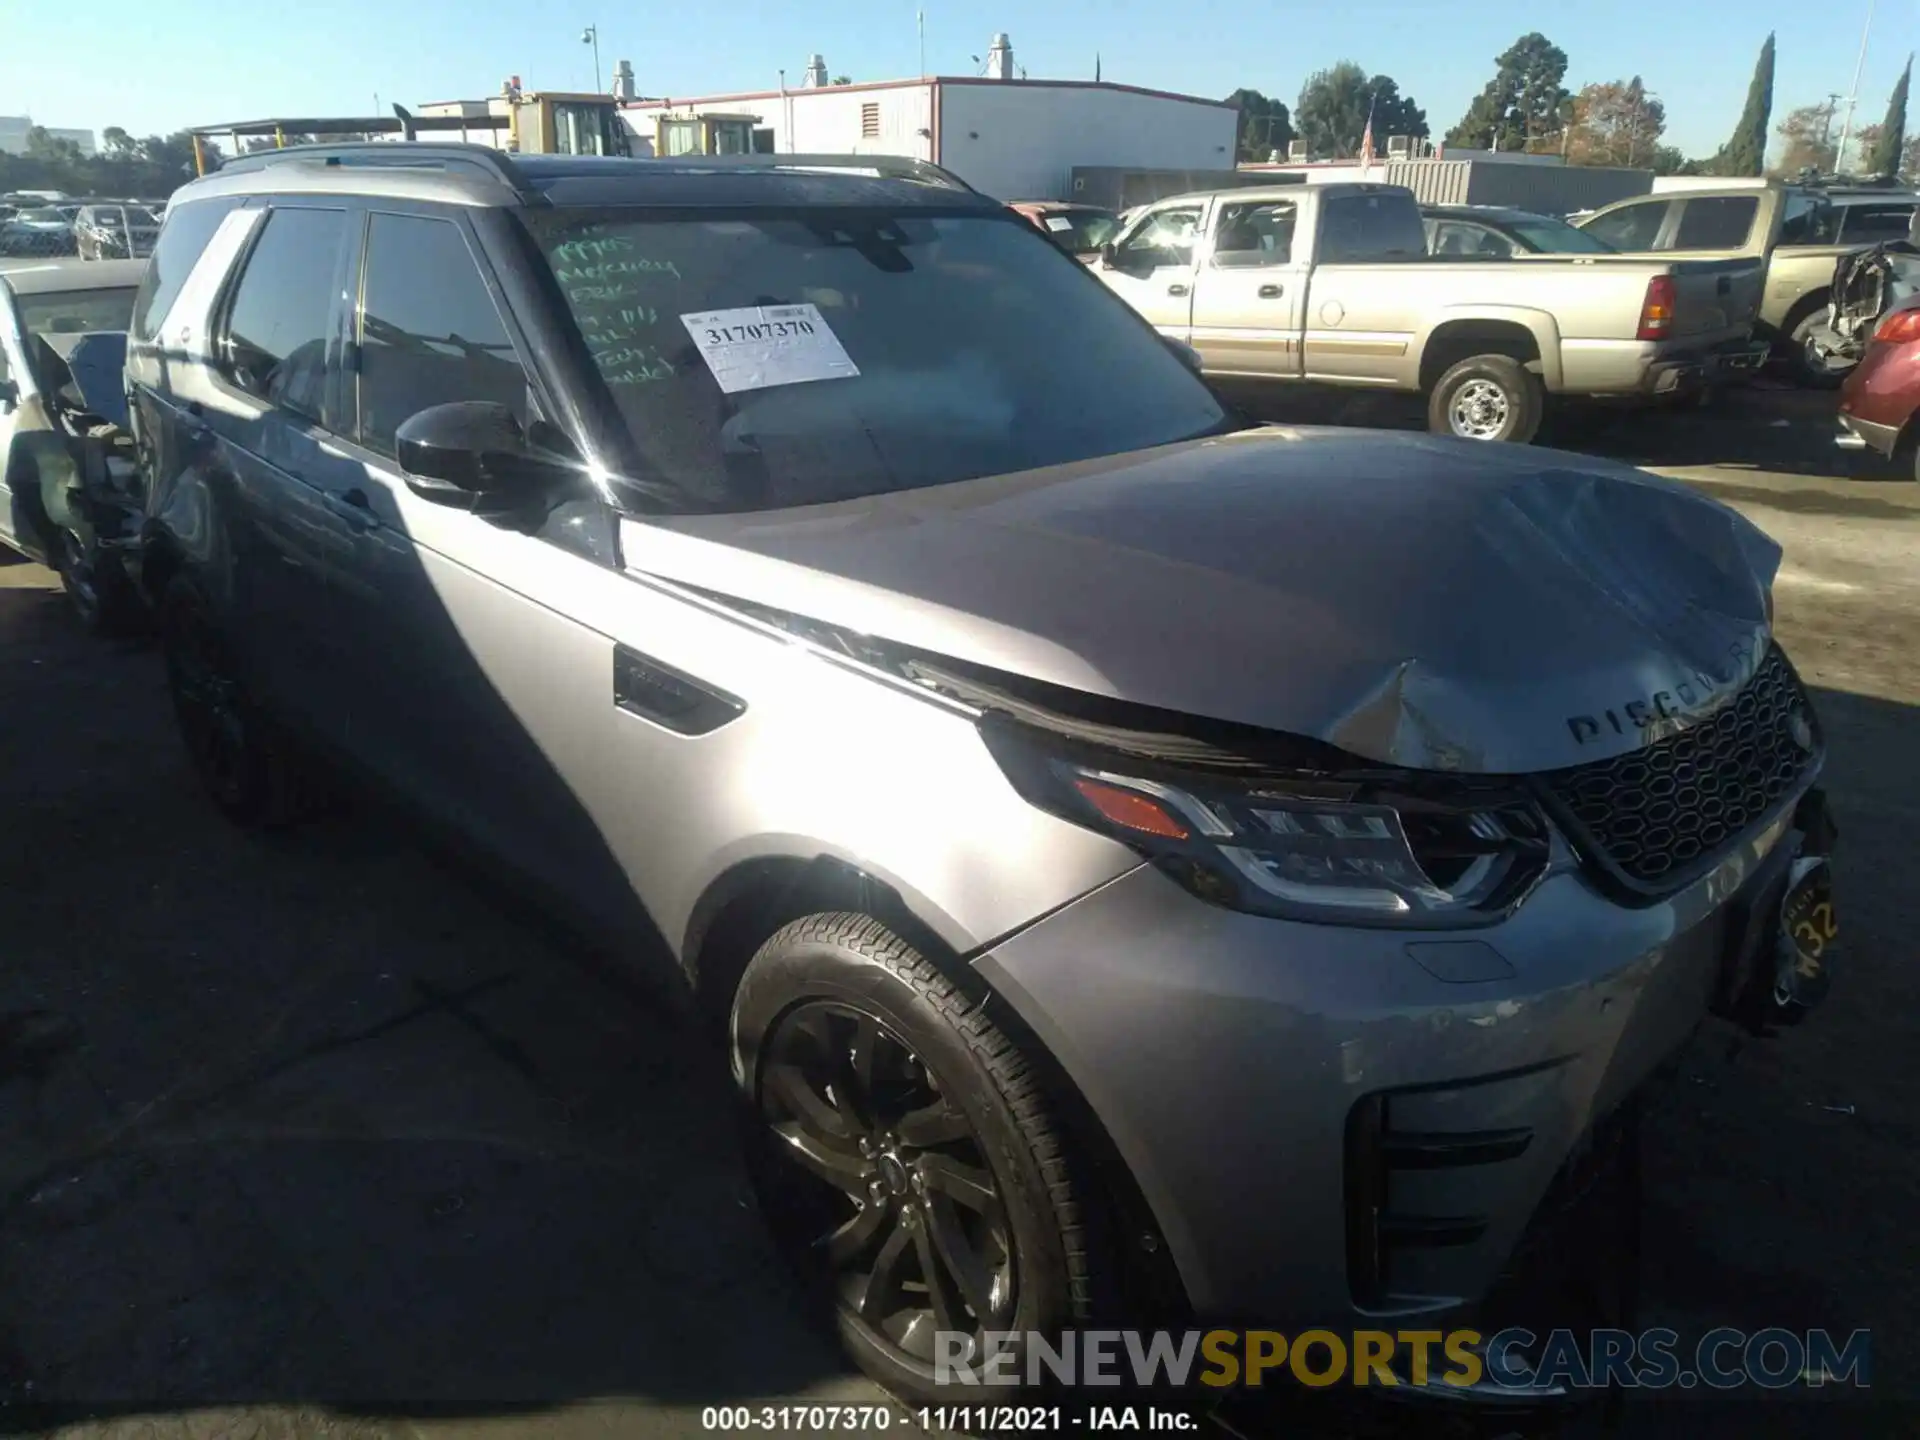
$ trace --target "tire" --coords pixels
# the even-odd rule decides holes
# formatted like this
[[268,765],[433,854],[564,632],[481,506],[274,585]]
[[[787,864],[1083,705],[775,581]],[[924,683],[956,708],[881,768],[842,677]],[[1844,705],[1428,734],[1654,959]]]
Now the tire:
[[747,1127],[750,1169],[775,1240],[815,1299],[829,1307],[846,1353],[875,1381],[908,1403],[930,1404],[981,1391],[936,1383],[932,1331],[991,1330],[1051,1333],[1088,1319],[1092,1311],[1091,1232],[1105,1232],[1033,1065],[989,1019],[983,1005],[900,937],[867,916],[837,912],[796,920],[767,940],[746,968],[731,1009],[730,1049]]
[[1805,388],[1824,390],[1836,389],[1858,364],[1857,360],[1838,362],[1824,360],[1814,343],[1816,337],[1827,331],[1827,307],[1821,306],[1810,311],[1800,319],[1791,332],[1786,345],[1786,358],[1791,375],[1798,384]]
[[51,566],[58,572],[73,614],[87,632],[104,638],[132,633],[140,614],[138,597],[119,560],[92,548],[69,530],[57,530],[49,547]]
[[1431,433],[1466,439],[1530,444],[1539,430],[1544,411],[1544,388],[1540,378],[1515,359],[1501,355],[1479,355],[1460,361],[1447,370],[1431,390],[1428,407],[1428,422]]
[[222,634],[203,595],[187,576],[176,576],[167,586],[160,608],[160,630],[170,695],[190,761],[206,793],[229,820],[245,828],[277,828],[300,818],[307,812],[310,787],[304,770],[280,730],[249,693],[234,662],[230,644]]

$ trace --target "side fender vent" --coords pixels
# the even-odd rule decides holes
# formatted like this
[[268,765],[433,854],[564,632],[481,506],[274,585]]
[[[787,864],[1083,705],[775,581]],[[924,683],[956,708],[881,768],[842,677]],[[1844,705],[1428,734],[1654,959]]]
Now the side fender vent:
[[712,733],[745,712],[744,701],[624,646],[616,646],[614,654],[613,689],[615,707],[686,736]]

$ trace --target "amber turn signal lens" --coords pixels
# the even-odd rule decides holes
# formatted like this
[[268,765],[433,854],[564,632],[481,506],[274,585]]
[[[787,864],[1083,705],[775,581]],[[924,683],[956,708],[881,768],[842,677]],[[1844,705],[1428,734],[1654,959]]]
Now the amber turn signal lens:
[[1142,833],[1177,840],[1188,838],[1189,829],[1155,801],[1136,793],[1087,778],[1077,778],[1074,782],[1076,789],[1108,820],[1121,827]]

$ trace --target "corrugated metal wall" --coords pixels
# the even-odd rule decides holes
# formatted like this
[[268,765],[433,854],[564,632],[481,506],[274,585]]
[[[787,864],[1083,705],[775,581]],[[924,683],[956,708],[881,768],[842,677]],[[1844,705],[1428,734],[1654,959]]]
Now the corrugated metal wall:
[[1493,161],[1391,160],[1385,167],[1385,182],[1410,187],[1422,204],[1443,205],[1477,204],[1510,206],[1560,216],[1650,192],[1653,172],[1618,168],[1564,166]]

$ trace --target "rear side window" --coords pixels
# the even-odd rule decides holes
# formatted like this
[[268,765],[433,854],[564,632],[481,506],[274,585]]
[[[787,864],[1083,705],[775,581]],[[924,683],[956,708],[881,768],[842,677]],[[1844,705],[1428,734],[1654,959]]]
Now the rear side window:
[[1680,250],[1734,249],[1744,246],[1758,210],[1758,196],[1700,197],[1688,199],[1682,212],[1674,248]]
[[1418,259],[1427,256],[1427,237],[1416,202],[1408,192],[1394,191],[1333,196],[1321,208],[1318,260],[1321,264],[1364,263]]
[[529,413],[527,380],[490,292],[459,227],[447,220],[375,213],[370,222],[359,338],[359,437],[368,447],[391,455],[397,426],[423,409],[464,399],[505,403],[525,425]]
[[327,339],[330,333],[331,305],[346,222],[344,211],[278,207],[270,213],[241,273],[228,315],[223,343],[223,370],[236,385],[279,407],[324,421]]
[[167,311],[226,215],[236,207],[239,200],[229,198],[204,200],[173,206],[154,248],[135,301],[131,330],[134,338],[151,338],[159,329]]
[[1627,205],[1597,217],[1583,227],[1586,232],[1619,251],[1644,251],[1652,249],[1661,229],[1671,201],[1660,200]]
[[1858,243],[1867,244],[1908,239],[1913,210],[1909,207],[1852,206],[1841,208],[1840,242],[1849,244]]

